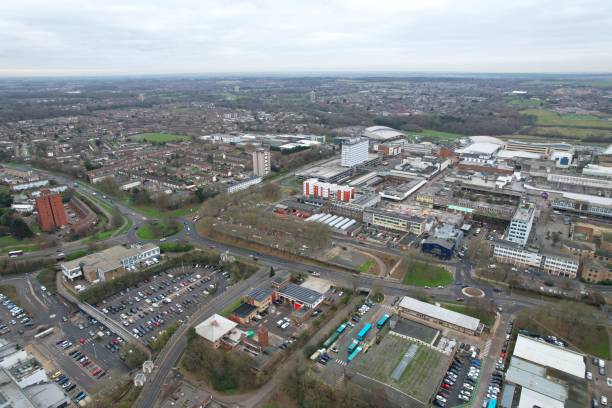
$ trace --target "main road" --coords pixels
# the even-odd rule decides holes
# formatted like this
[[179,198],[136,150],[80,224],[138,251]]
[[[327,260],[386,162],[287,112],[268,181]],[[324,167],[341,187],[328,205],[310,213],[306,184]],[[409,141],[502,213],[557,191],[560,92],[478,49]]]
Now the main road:
[[[168,241],[188,241],[198,247],[213,248],[221,252],[227,252],[231,255],[245,257],[257,257],[264,266],[250,278],[235,285],[225,292],[220,294],[210,302],[197,311],[173,336],[156,360],[156,366],[134,405],[138,408],[152,407],[157,399],[168,374],[175,365],[186,346],[186,332],[190,328],[216,312],[226,307],[250,288],[264,284],[270,279],[266,278],[269,265],[277,269],[305,272],[314,271],[320,273],[321,277],[333,282],[337,286],[352,288],[379,288],[387,295],[393,296],[412,295],[422,293],[423,289],[408,286],[398,281],[362,274],[356,274],[331,268],[327,268],[302,262],[288,260],[267,254],[263,254],[247,249],[214,241],[197,234],[194,222],[190,219],[182,219],[186,227],[176,235],[169,237]],[[135,231],[147,218],[121,203],[105,196],[88,185],[79,183],[77,189],[83,193],[91,195],[108,205],[117,207],[124,215],[132,220],[132,226],[125,235],[112,238],[104,242],[119,243],[132,243],[136,241]],[[523,308],[543,304],[532,298],[524,297],[510,297],[503,293],[496,293],[488,285],[477,285],[485,291],[489,298],[494,300],[498,305],[503,305],[507,313],[513,313]],[[453,285],[443,289],[431,289],[427,292],[439,300],[452,300],[461,296],[461,286]],[[471,266],[466,260],[453,264],[456,268],[456,278],[466,284],[474,284],[471,278]],[[41,172],[53,177],[62,183],[72,185],[75,181],[65,176]],[[48,255],[54,252],[54,248],[31,253],[31,255]],[[71,244],[65,244],[65,248]]]

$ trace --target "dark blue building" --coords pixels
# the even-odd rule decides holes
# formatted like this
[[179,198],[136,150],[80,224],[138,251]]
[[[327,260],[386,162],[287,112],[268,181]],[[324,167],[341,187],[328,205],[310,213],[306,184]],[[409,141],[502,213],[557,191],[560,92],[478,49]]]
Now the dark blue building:
[[431,254],[441,259],[447,260],[451,258],[454,252],[455,243],[453,241],[434,238],[429,239],[422,240],[421,248],[422,252]]

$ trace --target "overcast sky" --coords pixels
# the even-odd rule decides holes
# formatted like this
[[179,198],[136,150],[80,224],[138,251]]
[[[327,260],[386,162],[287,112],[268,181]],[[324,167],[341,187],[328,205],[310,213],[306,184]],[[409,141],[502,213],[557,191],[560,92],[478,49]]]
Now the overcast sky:
[[612,72],[612,0],[304,0],[300,1],[174,0],[2,0],[0,4],[0,75],[79,75],[294,72],[372,71],[503,72]]

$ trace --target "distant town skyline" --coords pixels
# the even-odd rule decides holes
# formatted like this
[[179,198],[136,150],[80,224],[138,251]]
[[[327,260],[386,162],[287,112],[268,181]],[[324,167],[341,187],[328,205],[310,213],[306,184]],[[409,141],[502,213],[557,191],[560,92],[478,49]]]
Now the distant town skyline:
[[39,0],[5,1],[0,18],[0,76],[143,75],[230,73],[366,72],[549,73],[603,73],[612,71],[612,2],[605,0],[569,1],[559,0],[518,0],[511,3],[497,0],[407,0],[403,1],[381,0],[375,2],[359,0],[308,1],[238,1],[232,2],[185,0],[108,0],[104,2],[60,0],[49,2]]

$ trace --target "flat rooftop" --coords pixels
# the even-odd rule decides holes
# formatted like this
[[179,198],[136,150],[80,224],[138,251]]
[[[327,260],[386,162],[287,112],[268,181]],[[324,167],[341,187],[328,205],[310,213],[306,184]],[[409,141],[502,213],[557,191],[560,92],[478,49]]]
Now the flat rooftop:
[[127,248],[121,245],[117,245],[106,249],[71,261],[65,262],[61,264],[66,270],[71,270],[79,268],[81,263],[91,267],[96,267],[102,270],[111,270],[117,268],[121,260],[158,247],[155,244],[147,243],[140,247],[135,247]]
[[399,307],[442,321],[473,331],[477,331],[480,324],[480,320],[460,313],[431,304],[406,296],[404,296],[399,305]]
[[523,335],[519,333],[514,350],[514,356],[519,358],[575,376],[583,379],[586,371],[585,356],[579,353],[544,342],[539,341]]

